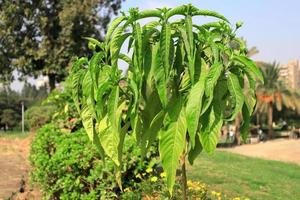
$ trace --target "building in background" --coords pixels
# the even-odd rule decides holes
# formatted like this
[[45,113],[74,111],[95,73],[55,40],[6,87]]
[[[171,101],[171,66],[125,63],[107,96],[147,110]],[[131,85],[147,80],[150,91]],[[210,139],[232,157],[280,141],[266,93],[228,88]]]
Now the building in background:
[[300,68],[299,61],[297,60],[292,60],[286,64],[281,66],[280,73],[279,72],[280,78],[287,87],[296,90],[300,90]]

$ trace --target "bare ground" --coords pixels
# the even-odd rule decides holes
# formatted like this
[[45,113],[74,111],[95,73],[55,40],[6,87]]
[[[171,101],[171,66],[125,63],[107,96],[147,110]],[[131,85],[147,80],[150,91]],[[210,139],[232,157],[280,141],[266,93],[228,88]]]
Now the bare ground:
[[247,156],[256,157],[273,160],[288,162],[295,163],[300,165],[300,139],[296,140],[290,139],[277,139],[272,141],[262,142],[257,144],[253,144],[238,146],[233,148],[223,149],[222,150]]
[[[0,199],[17,199],[21,200],[30,199],[40,199],[40,196],[38,190],[31,188],[28,183],[28,179],[29,165],[28,158],[30,146],[30,142],[32,137],[32,135],[22,139],[14,138],[0,138]],[[25,191],[21,193],[19,191],[22,187]]]

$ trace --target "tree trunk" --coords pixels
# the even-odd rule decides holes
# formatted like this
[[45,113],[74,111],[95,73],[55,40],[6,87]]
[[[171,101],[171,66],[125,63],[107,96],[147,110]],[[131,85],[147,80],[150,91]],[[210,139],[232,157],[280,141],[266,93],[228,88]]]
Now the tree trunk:
[[56,84],[55,74],[48,74],[49,84],[50,92],[55,89],[55,82]]
[[269,103],[268,110],[268,134],[269,138],[272,138],[273,136],[273,103]]
[[181,176],[182,180],[182,187],[183,185],[182,194],[183,200],[188,200],[188,194],[187,196],[188,191],[187,182],[186,167],[186,155],[184,151],[181,158],[181,162],[182,174]]
[[235,134],[235,138],[234,143],[235,145],[239,145],[241,144],[240,133],[239,128],[240,130],[241,117],[241,113],[239,113],[236,118],[235,121],[235,129],[236,127]]

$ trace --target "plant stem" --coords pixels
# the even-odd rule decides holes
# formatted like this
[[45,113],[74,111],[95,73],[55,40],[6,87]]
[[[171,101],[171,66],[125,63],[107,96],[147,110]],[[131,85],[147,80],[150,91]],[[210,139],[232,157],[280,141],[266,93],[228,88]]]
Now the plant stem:
[[181,177],[182,179],[182,183],[183,189],[182,194],[183,200],[188,200],[187,194],[188,192],[187,182],[186,167],[186,160],[185,158],[186,156],[184,152],[182,155],[181,161],[182,173]]

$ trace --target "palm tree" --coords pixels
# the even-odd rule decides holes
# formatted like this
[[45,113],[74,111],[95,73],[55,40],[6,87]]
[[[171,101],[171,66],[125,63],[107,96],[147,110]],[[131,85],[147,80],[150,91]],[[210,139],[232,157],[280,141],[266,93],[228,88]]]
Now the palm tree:
[[298,102],[300,98],[298,94],[288,89],[283,83],[280,79],[279,73],[280,69],[279,64],[275,62],[271,63],[265,63],[259,62],[261,63],[257,63],[261,68],[264,79],[264,83],[259,85],[257,89],[257,112],[262,113],[266,113],[268,121],[268,134],[271,139],[273,136],[273,109],[275,108],[280,112],[283,106],[294,110],[300,111],[300,107]]

